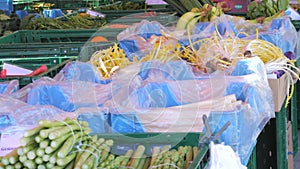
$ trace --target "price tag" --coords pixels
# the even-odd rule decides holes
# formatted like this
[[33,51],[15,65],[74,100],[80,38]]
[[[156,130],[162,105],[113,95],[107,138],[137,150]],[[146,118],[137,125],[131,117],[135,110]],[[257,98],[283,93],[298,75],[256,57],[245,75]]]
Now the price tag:
[[8,128],[7,129],[0,132],[0,156],[4,156],[20,146],[20,139],[23,137],[24,131],[34,128],[36,126],[15,126]]
[[12,151],[16,148],[20,146],[20,139],[23,135],[23,133],[21,132],[18,132],[14,133],[1,133],[0,142],[0,156],[4,156]]

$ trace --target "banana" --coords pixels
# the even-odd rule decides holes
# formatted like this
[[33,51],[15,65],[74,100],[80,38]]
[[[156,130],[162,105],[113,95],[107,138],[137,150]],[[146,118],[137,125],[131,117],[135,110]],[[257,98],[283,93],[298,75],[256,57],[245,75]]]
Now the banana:
[[268,17],[264,18],[263,22],[271,22],[273,19],[284,16],[285,14],[285,12],[283,11],[278,11],[276,14]]
[[191,12],[200,12],[202,11],[198,8],[193,8],[192,7]]
[[217,8],[213,6],[210,12],[211,15],[215,15],[217,11]]
[[177,30],[184,30],[187,26],[190,21],[194,18],[199,16],[200,14],[201,16],[201,13],[195,12],[187,12],[183,14],[179,19],[176,26]]
[[205,3],[202,7],[202,8],[207,9],[209,6],[209,4]]
[[199,16],[198,16],[194,18],[187,24],[187,28],[190,29],[194,28],[199,21],[202,17],[201,15]]

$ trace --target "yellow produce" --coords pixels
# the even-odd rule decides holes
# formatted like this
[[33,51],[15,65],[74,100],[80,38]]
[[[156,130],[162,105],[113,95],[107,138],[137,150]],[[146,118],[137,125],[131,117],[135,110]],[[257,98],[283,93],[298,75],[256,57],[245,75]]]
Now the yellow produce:
[[117,70],[126,66],[131,63],[130,62],[129,60],[126,56],[122,48],[121,50],[116,43],[115,45],[107,49],[98,51],[93,54],[90,60],[91,64],[96,67],[100,72],[102,77],[105,78],[110,78],[113,73]]

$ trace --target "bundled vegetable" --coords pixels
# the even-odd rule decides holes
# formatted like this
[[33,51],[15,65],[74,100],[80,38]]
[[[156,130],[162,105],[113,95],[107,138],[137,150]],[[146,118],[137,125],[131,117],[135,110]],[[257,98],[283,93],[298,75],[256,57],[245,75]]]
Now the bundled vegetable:
[[117,70],[126,66],[131,63],[130,62],[129,60],[126,56],[123,50],[124,49],[119,48],[117,43],[115,45],[107,49],[103,50],[97,51],[91,56],[90,60],[91,64],[97,68],[103,78],[110,78],[113,73]]
[[103,78],[110,78],[114,73],[116,71],[129,65],[133,63],[144,62],[150,61],[153,60],[157,60],[164,63],[170,61],[174,60],[178,60],[180,57],[177,51],[178,51],[180,47],[179,48],[175,48],[172,44],[164,45],[164,39],[167,38],[162,36],[155,39],[158,41],[153,42],[153,47],[150,51],[145,51],[145,55],[139,59],[138,58],[137,56],[133,56],[133,61],[130,61],[126,56],[123,50],[116,44],[113,46],[107,49],[102,50],[94,52],[90,59],[90,63],[99,70],[100,73]]
[[263,22],[272,20],[274,18],[279,17],[284,15],[284,11],[288,9],[289,5],[289,0],[276,0],[278,1],[270,0],[263,0],[259,1],[253,1],[248,5],[248,9],[247,16],[251,19],[256,19],[257,22]]
[[146,147],[143,145],[138,145],[135,150],[130,149],[123,155],[117,155],[113,154],[112,147],[115,142],[111,139],[106,139],[96,136],[98,135],[91,136],[87,134],[90,132],[87,122],[70,119],[66,119],[63,121],[53,121],[41,120],[38,127],[26,131],[20,141],[21,147],[15,149],[4,157],[1,157],[0,166],[1,169],[5,169],[14,168],[19,169],[24,168],[35,169],[54,168],[77,169],[105,168],[110,169],[129,168],[136,169],[159,168],[188,168],[190,164],[196,156],[199,147],[184,146],[180,146],[178,150],[174,149],[170,150],[169,146],[159,147],[153,147],[152,154],[146,154]]
[[118,1],[118,2],[111,4],[108,5],[95,7],[94,10],[104,12],[102,11],[109,10],[133,10],[144,9],[146,5],[145,2],[141,1],[131,2],[132,1],[125,2],[127,1]]
[[[267,73],[273,73],[278,71],[282,71],[287,74],[289,81],[288,79],[287,91],[286,89],[287,94],[287,98],[285,107],[287,107],[290,99],[291,99],[294,91],[294,79],[298,80],[299,79],[300,69],[295,66],[294,65],[295,60],[293,60],[284,55],[281,49],[277,47],[273,44],[271,43],[257,38],[257,39],[251,41],[247,44],[245,49],[251,53],[251,56],[256,56],[261,58],[261,59],[265,64],[265,66]],[[289,91],[290,87],[291,85],[291,91],[290,89]]]
[[54,167],[59,168],[72,168],[81,167],[86,164],[97,167],[101,156],[101,160],[107,160],[105,154],[108,154],[110,148],[113,144],[113,140],[105,140],[96,136],[89,136],[90,130],[87,122],[79,121],[71,119],[67,119],[63,121],[51,121],[43,120],[39,121],[39,126],[24,133],[24,136],[20,139],[21,146],[13,151],[9,154],[1,158],[2,168],[8,168],[12,167],[17,168],[30,168],[34,169],[39,168],[50,168]]
[[209,22],[213,20],[213,19],[222,15],[224,11],[225,12],[231,11],[230,10],[230,8],[224,8],[225,2],[220,2],[215,5],[205,4],[200,8],[194,7],[189,11],[183,14],[179,19],[176,26],[178,30],[183,30],[189,27],[193,27],[199,22]]
[[65,16],[67,20],[65,21],[57,19],[47,18],[35,18],[31,17],[25,18],[22,21],[21,26],[22,24],[21,29],[37,30],[41,30],[62,29],[88,29],[99,28],[105,25],[107,22],[106,20],[101,18],[95,19],[94,19],[87,15],[81,16],[83,15],[76,15],[74,16]]

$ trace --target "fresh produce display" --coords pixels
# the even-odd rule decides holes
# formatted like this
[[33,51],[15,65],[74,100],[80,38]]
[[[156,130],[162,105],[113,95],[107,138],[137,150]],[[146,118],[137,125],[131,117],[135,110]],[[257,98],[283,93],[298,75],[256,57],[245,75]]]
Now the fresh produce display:
[[201,7],[205,4],[208,4],[213,6],[215,5],[212,0],[181,0],[165,0],[165,2],[171,5],[175,8],[178,13],[178,14],[182,15],[187,12],[192,10],[192,8],[203,8]]
[[112,153],[112,147],[115,142],[111,139],[106,139],[96,136],[98,135],[90,136],[90,130],[87,122],[67,118],[63,121],[53,121],[43,120],[39,121],[39,126],[30,130],[24,132],[24,134],[20,141],[21,147],[17,148],[5,156],[1,158],[0,168],[4,169],[15,168],[23,168],[36,169],[53,168],[78,169],[101,168],[113,169],[126,168],[140,169],[147,168],[188,168],[191,163],[198,153],[198,147],[186,146],[180,146],[178,150],[169,148],[169,146],[159,147],[153,147],[152,154],[146,155],[146,147],[143,145],[138,145],[136,149],[130,149],[123,155],[117,155]]
[[133,1],[134,2],[130,1],[126,2],[127,1],[118,1],[118,2],[111,4],[103,6],[95,7],[94,11],[95,10],[97,11],[114,10],[134,10],[143,9],[147,6],[144,5],[146,5],[144,1],[135,1],[137,2]]
[[12,14],[9,16],[7,16],[7,15],[3,13],[5,12],[0,11],[0,37],[6,35],[10,34],[11,33],[14,31],[18,30],[20,25],[20,20],[16,14]]
[[177,29],[179,30],[183,30],[187,28],[187,27],[191,27],[195,26],[198,22],[209,22],[213,20],[214,18],[218,17],[222,14],[224,9],[222,7],[223,3],[219,3],[215,6],[209,5],[210,4],[205,4],[200,8],[193,8],[188,12],[184,13],[179,19],[177,23]]
[[176,48],[171,44],[165,45],[164,42],[169,39],[168,38],[167,36],[163,36],[157,37],[158,36],[153,36],[149,39],[153,40],[153,49],[147,52],[145,52],[145,55],[140,59],[139,59],[135,56],[133,57],[133,61],[130,61],[126,56],[123,50],[124,49],[119,48],[118,44],[116,44],[112,47],[103,50],[97,51],[92,55],[90,59],[90,63],[98,69],[100,73],[103,78],[110,78],[113,74],[116,71],[129,65],[129,64],[141,62],[145,62],[153,60],[159,60],[159,61],[164,63],[169,61],[176,60],[180,59],[180,46],[178,43]]
[[289,6],[289,0],[276,0],[278,1],[270,0],[262,0],[260,1],[253,1],[248,5],[248,9],[247,16],[251,19],[255,19],[263,17],[263,18],[272,16],[276,14],[286,10]]
[[103,26],[107,23],[106,20],[101,18],[97,19],[91,18],[90,16],[86,15],[83,16],[79,14],[78,15],[72,16],[67,16],[67,21],[62,21],[58,19],[44,18],[34,18],[34,17],[30,15],[26,17],[22,20],[20,29],[39,30],[61,29],[88,29],[99,28]]
[[102,77],[104,78],[108,78],[117,70],[126,66],[131,63],[130,62],[128,58],[127,58],[123,50],[124,49],[119,48],[117,44],[116,44],[108,49],[97,51],[91,56],[90,61],[99,71],[100,72]]

